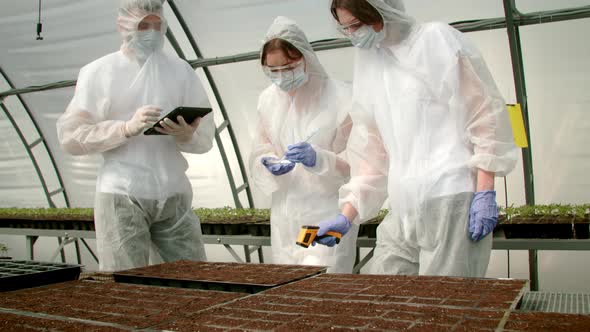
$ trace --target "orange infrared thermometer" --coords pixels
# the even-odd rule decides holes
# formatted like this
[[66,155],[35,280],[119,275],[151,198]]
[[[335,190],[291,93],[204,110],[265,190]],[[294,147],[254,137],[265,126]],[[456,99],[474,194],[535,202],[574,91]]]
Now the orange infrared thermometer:
[[302,226],[297,239],[296,244],[305,248],[307,248],[311,245],[313,241],[317,239],[321,239],[330,236],[336,237],[336,243],[338,244],[340,242],[342,235],[341,233],[330,231],[324,235],[317,237],[317,233],[319,229],[319,226],[304,225],[306,226]]

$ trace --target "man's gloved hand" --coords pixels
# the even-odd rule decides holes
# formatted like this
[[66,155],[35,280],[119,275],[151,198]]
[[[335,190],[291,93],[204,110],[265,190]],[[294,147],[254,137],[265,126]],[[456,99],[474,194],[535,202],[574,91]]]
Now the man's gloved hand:
[[299,162],[303,164],[304,166],[311,167],[315,166],[316,162],[317,153],[309,143],[305,142],[300,142],[300,143],[289,145],[286,153],[285,154],[285,158],[295,163]]
[[261,162],[267,169],[270,172],[274,175],[277,176],[285,174],[289,172],[294,168],[296,164],[292,162],[285,159],[282,160],[275,157],[261,157]]
[[469,219],[469,231],[471,240],[477,242],[493,231],[498,221],[498,209],[496,201],[496,192],[492,190],[493,191],[486,191],[476,192],[471,205]]
[[316,239],[313,243],[314,246],[316,242],[329,247],[333,247],[336,243],[336,238],[332,236],[328,236],[321,239],[317,239],[317,237],[325,235],[327,232],[332,231],[340,233],[344,236],[348,232],[352,225],[348,219],[342,214],[338,214],[335,218],[322,221],[318,224],[319,228]]
[[158,124],[163,128],[155,127],[155,130],[161,133],[174,136],[178,141],[183,142],[187,142],[191,140],[194,133],[197,129],[200,123],[201,119],[200,117],[195,119],[191,124],[187,124],[182,116],[178,116],[177,119],[178,123],[176,123],[170,119],[166,118]]
[[136,111],[132,118],[125,123],[125,133],[126,137],[136,136],[142,133],[146,129],[152,126],[159,120],[161,111],[162,111],[160,107],[149,105],[145,105],[136,110]]

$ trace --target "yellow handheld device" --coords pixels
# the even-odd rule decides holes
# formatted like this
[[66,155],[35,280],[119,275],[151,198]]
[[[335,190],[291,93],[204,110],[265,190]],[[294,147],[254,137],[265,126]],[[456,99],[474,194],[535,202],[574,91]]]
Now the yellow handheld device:
[[332,236],[336,238],[336,243],[338,244],[340,242],[342,235],[341,233],[330,231],[324,235],[318,237],[317,234],[319,227],[315,226],[306,225],[301,227],[296,244],[305,248],[308,248],[314,240],[319,239],[326,238],[324,237]]

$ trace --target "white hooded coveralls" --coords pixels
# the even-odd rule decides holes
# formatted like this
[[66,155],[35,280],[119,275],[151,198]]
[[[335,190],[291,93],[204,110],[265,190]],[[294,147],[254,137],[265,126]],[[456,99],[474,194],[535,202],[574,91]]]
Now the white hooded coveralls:
[[[358,226],[354,226],[335,249],[319,245],[303,248],[295,244],[302,225],[315,225],[320,221],[338,212],[338,190],[349,178],[348,166],[341,156],[345,148],[352,125],[349,115],[351,104],[351,88],[347,85],[329,78],[303,32],[293,21],[284,17],[278,17],[269,29],[264,42],[277,38],[283,39],[293,45],[303,54],[309,80],[296,91],[293,97],[273,84],[263,91],[259,97],[258,106],[259,125],[250,161],[250,168],[253,182],[265,193],[272,196],[271,215],[271,239],[273,262],[280,264],[322,265],[329,267],[328,272],[351,273],[355,258]],[[317,133],[308,141],[317,153],[317,161],[315,166],[309,168],[299,163],[291,172],[277,177],[269,172],[261,162],[261,158],[267,156],[282,157],[287,150],[287,146],[303,141],[317,130]],[[337,160],[347,166],[343,168],[337,166]]]
[[[132,118],[137,109],[145,105],[153,105],[162,109],[162,116],[179,106],[202,106],[206,101],[202,87],[193,69],[185,61],[162,52],[166,23],[163,17],[161,0],[126,0],[119,9],[118,26],[124,40],[121,50],[102,57],[83,67],[80,71],[74,96],[64,114],[57,121],[58,137],[63,148],[71,154],[78,155],[101,153],[105,160],[97,177],[95,207],[95,222],[100,270],[113,271],[147,265],[150,259],[154,262],[159,260],[149,255],[151,246],[165,262],[181,259],[206,260],[199,220],[192,210],[192,188],[185,174],[188,164],[180,152],[205,153],[211,149],[215,130],[212,112],[202,119],[190,142],[180,143],[171,136],[146,136],[142,134],[127,138],[125,134],[125,122]],[[136,33],[139,22],[148,15],[158,15],[162,21],[161,35],[163,44],[143,63],[137,60],[130,42]]]
[[505,104],[482,57],[476,49],[461,33],[445,23],[419,24],[405,14],[402,0],[366,0],[380,13],[384,20],[385,40],[373,49],[357,49],[353,89],[355,110],[352,114],[354,124],[347,150],[352,180],[340,189],[340,205],[351,203],[360,215],[353,222],[360,223],[375,216],[387,197],[389,213],[378,228],[376,248],[370,269],[372,273],[446,275],[484,277],[489,260],[492,241],[491,234],[477,243],[468,238],[469,209],[476,186],[477,169],[482,169],[503,177],[512,170],[518,158],[518,150],[514,145]]

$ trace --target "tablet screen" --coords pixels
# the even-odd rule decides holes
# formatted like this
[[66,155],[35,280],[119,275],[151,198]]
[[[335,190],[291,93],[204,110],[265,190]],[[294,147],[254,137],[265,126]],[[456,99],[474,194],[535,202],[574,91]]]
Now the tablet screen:
[[170,119],[176,123],[178,123],[177,118],[178,116],[182,116],[186,123],[190,124],[196,120],[196,118],[203,117],[212,111],[212,108],[196,107],[186,107],[182,106],[176,108],[165,116],[160,119],[155,125],[145,131],[143,135],[166,135],[159,132],[154,129],[156,127],[161,127],[159,123],[166,118]]

